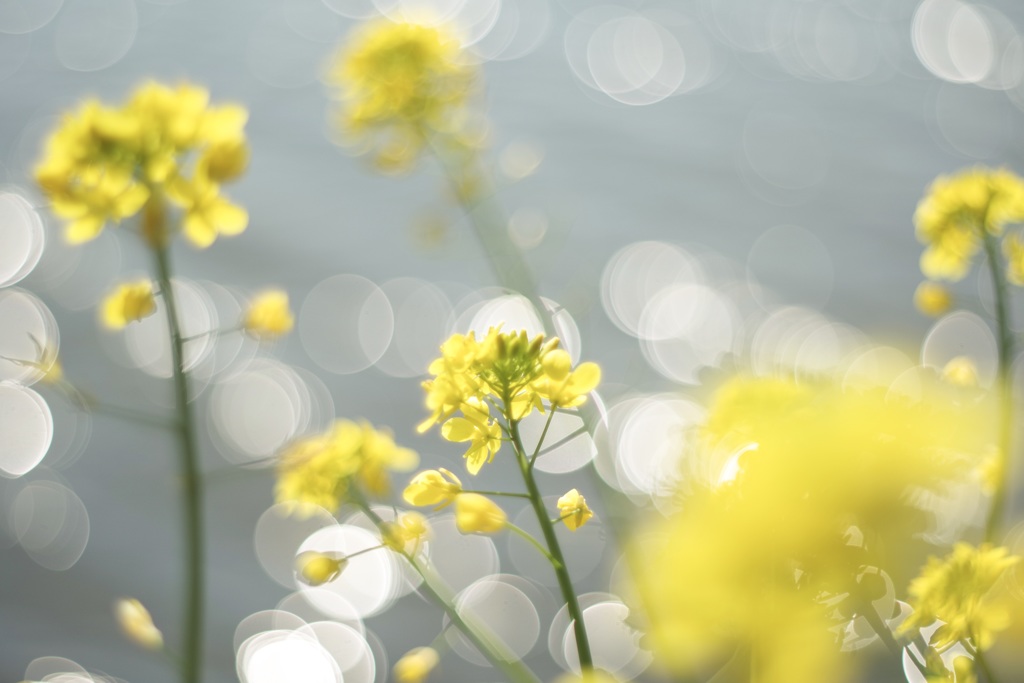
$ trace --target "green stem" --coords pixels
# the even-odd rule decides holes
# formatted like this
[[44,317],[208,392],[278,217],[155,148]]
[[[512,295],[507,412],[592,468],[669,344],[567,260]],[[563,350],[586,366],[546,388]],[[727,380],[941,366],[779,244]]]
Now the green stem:
[[523,493],[488,491],[463,489],[460,493],[473,493],[488,496],[513,497],[518,498],[529,499],[528,495]]
[[538,440],[534,451],[529,460],[529,466],[531,471],[536,461],[536,460],[540,453],[542,445],[545,439],[556,411],[556,406],[552,405],[550,408],[543,430]]
[[167,323],[171,338],[172,364],[178,422],[177,427],[181,450],[180,466],[185,498],[184,508],[186,591],[182,660],[182,683],[198,683],[201,677],[203,653],[204,601],[204,551],[202,517],[202,495],[198,453],[189,397],[188,379],[184,367],[183,341],[180,326],[180,320],[171,281],[170,259],[167,245],[154,246],[158,284],[163,293]]
[[[513,683],[538,683],[538,678],[511,653],[504,650],[497,638],[485,638],[481,634],[487,632],[477,624],[472,624],[458,612],[450,591],[428,566],[420,564],[414,556],[402,552],[401,554],[423,580],[421,586],[436,604],[444,610],[453,625],[460,630],[475,647],[485,657]],[[356,504],[374,523],[383,532],[385,522],[357,492],[353,492]]]
[[509,522],[506,522],[506,528],[518,535],[536,548],[540,553],[546,557],[553,566],[557,566],[559,563],[545,547],[533,536],[521,528]]
[[102,402],[94,399],[90,399],[88,405],[88,410],[95,413],[166,429],[177,429],[177,424],[164,418],[128,408]]
[[986,542],[995,542],[1001,528],[1007,505],[1008,484],[1010,476],[1013,418],[1013,405],[1011,367],[1013,359],[1014,343],[1009,314],[1007,285],[995,238],[983,228],[984,245],[994,289],[998,332],[998,374],[1000,407],[998,428],[999,470],[998,482],[986,522],[984,538]]
[[521,440],[517,421],[511,421],[510,426],[514,442],[514,449],[533,508],[551,557],[553,566],[562,596],[566,603],[569,615],[573,621],[580,666],[583,671],[593,670],[593,660],[581,609],[555,532],[555,528],[548,516],[541,493],[534,477]]
[[976,650],[973,654],[975,664],[977,669],[979,669],[988,683],[998,683],[998,680],[989,666],[986,658],[981,650]]

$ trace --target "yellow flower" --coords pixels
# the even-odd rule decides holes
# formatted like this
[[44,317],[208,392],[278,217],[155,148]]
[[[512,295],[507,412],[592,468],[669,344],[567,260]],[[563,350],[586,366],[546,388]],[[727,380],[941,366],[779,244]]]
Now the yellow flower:
[[[365,24],[357,30],[337,57],[328,75],[328,84],[340,90],[341,101],[340,122],[343,131],[356,140],[365,141],[367,147],[376,147],[378,160],[386,170],[402,170],[413,163],[431,135],[437,132],[448,132],[459,119],[458,114],[474,88],[477,70],[462,51],[458,40],[442,28],[411,23],[380,20]],[[376,136],[382,139],[376,146],[371,139]]]
[[953,301],[952,295],[948,288],[936,282],[930,281],[924,281],[919,284],[914,293],[914,306],[922,313],[927,316],[936,317],[945,313],[952,307]]
[[942,559],[931,557],[919,576],[912,581],[909,588],[911,605],[916,609],[900,627],[900,633],[908,633],[939,620],[946,622],[931,635],[929,644],[941,652],[962,640],[979,650],[990,649],[997,632],[1006,629],[1010,624],[1010,613],[1007,605],[994,589],[1007,570],[1017,564],[1022,558],[1010,555],[1008,549],[987,544],[975,547],[965,543],[956,543],[951,554]]
[[425,517],[417,512],[407,512],[402,514],[393,522],[386,522],[382,531],[382,541],[388,547],[397,552],[411,555],[415,555],[430,533],[430,528]]
[[1002,246],[1003,251],[1007,264],[1007,279],[1013,284],[1019,286],[1024,286],[1024,240],[1019,233],[1007,234],[1003,241]]
[[565,526],[572,531],[575,531],[582,526],[594,516],[593,513],[587,505],[585,498],[574,488],[569,491],[557,500],[557,506]]
[[122,284],[105,298],[101,307],[101,320],[108,329],[122,329],[129,323],[141,320],[153,314],[156,310],[156,304],[151,280],[139,280],[134,282]]
[[955,386],[963,388],[976,388],[979,383],[978,372],[975,364],[968,356],[956,356],[946,363],[942,371],[942,375],[943,379]]
[[464,534],[476,533],[481,534],[488,534],[495,533],[504,529],[507,523],[507,515],[499,506],[485,496],[474,493],[462,493],[455,499],[455,507],[456,525],[460,532]]
[[358,487],[361,496],[379,497],[386,495],[390,488],[389,471],[410,471],[418,462],[418,456],[414,451],[397,446],[389,432],[375,429],[366,422],[356,423],[338,419],[331,428],[324,433],[300,439],[288,447],[280,457],[276,490],[276,501],[294,504],[300,513],[306,512],[310,506],[319,506],[335,512],[348,498],[350,486]]
[[158,650],[163,649],[163,639],[162,634],[155,626],[149,613],[139,600],[130,598],[123,598],[116,601],[114,607],[115,616],[122,631],[128,639],[147,649]]
[[502,438],[501,429],[498,423],[490,418],[489,408],[486,403],[474,397],[467,400],[462,407],[463,417],[454,417],[445,422],[441,430],[442,436],[449,441],[458,442],[472,442],[465,454],[468,472],[473,475],[477,474],[484,463],[491,461],[500,448]]
[[994,169],[975,167],[951,176],[941,176],[934,181],[915,211],[916,234],[919,240],[927,246],[921,258],[921,270],[928,277],[934,279],[960,280],[966,275],[983,238],[1000,235],[1007,224],[1024,221],[1024,181],[1007,169]]
[[587,394],[599,384],[601,376],[600,368],[596,363],[590,362],[580,364],[575,371],[571,371],[571,359],[568,353],[561,349],[554,349],[545,355],[541,364],[545,374],[534,383],[534,388],[540,397],[548,400],[552,407],[565,408],[573,408],[585,402]]
[[258,295],[250,302],[244,318],[244,329],[254,336],[264,338],[271,338],[284,335],[291,331],[294,325],[294,318],[289,306],[289,300],[286,292],[279,290],[269,290]]
[[452,503],[462,489],[461,481],[451,472],[443,467],[436,470],[428,470],[418,473],[410,482],[403,492],[402,497],[407,503],[418,507],[436,505],[440,509]]
[[420,647],[409,651],[394,664],[393,672],[396,683],[423,683],[439,662],[439,654],[431,647]]
[[343,555],[335,553],[324,553],[316,551],[304,551],[296,556],[294,565],[297,578],[304,583],[311,586],[319,586],[334,580],[344,571],[348,564],[348,559]]

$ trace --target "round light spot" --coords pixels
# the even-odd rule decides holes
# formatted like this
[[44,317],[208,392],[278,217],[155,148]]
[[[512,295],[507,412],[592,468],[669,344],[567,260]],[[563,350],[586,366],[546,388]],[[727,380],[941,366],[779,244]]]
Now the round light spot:
[[59,346],[59,335],[57,325],[53,315],[44,303],[28,292],[17,288],[0,290],[0,319],[3,323],[0,327],[0,381],[12,381],[24,384],[32,384],[40,380],[56,359]]
[[594,30],[587,43],[587,63],[596,88],[623,104],[642,105],[658,102],[673,94],[682,84],[685,73],[685,60],[682,48],[671,33],[658,23],[640,15],[629,15],[606,21]]
[[0,6],[0,33],[9,34],[25,34],[33,32],[49,23],[57,14],[63,4],[63,0],[5,0]]
[[986,78],[994,66],[997,57],[991,28],[984,14],[974,7],[958,0],[923,0],[914,14],[912,28],[912,40],[915,52],[923,65],[938,78],[955,83],[976,83]]
[[34,268],[39,261],[43,251],[44,243],[43,223],[36,211],[22,196],[11,192],[0,192],[0,287],[8,286],[21,280]]
[[[499,650],[510,655],[509,661],[525,658],[533,648],[540,636],[540,622],[537,609],[526,593],[503,576],[480,579],[457,594],[454,602],[459,614],[471,621],[485,625]],[[487,666],[488,662],[457,629],[449,629],[446,635],[455,652],[464,659],[480,666]]]
[[[647,668],[652,658],[650,653],[642,650],[639,645],[642,634],[627,623],[630,608],[618,601],[597,603],[583,610],[583,619],[594,658],[594,667],[610,672],[624,680],[631,680]],[[580,673],[579,660],[574,629],[570,627],[566,629],[564,640],[564,657],[570,669],[578,674]]]
[[344,624],[362,633],[366,631],[365,624],[356,607],[341,596],[328,590],[321,590],[322,587],[314,587],[308,591],[298,591],[291,593],[280,600],[276,606],[278,610],[290,613],[309,623],[320,621],[326,617],[337,623]]
[[[535,468],[540,471],[555,474],[561,474],[576,471],[588,464],[595,457],[597,450],[592,438],[586,430],[584,422],[578,415],[556,412],[551,418],[544,441],[535,463]],[[549,417],[534,411],[520,423],[520,431],[524,441],[531,453],[539,440]]]
[[508,230],[511,239],[520,249],[527,250],[535,248],[541,244],[548,231],[549,223],[547,215],[537,209],[521,208],[515,211],[509,219]]
[[[328,615],[332,606],[330,600],[322,597],[325,593],[333,593],[342,597],[355,608],[361,617],[371,616],[387,609],[395,597],[396,564],[392,552],[383,549],[352,557],[338,580],[316,587],[297,582],[297,586],[318,609]],[[363,529],[348,525],[335,525],[320,529],[311,534],[299,547],[298,552],[312,551],[341,553],[349,557],[362,550],[381,545],[379,537]]]
[[244,657],[239,663],[239,672],[243,683],[341,683],[342,677],[339,667],[326,649],[310,635],[297,632],[271,632],[257,637],[249,647],[243,649]]
[[64,674],[77,675],[82,677],[86,680],[91,680],[86,671],[82,666],[72,660],[61,657],[45,656],[31,660],[26,669],[24,679],[28,681],[50,681],[52,676]]
[[32,389],[0,381],[0,439],[5,444],[0,454],[0,475],[12,478],[20,477],[31,471],[42,461],[51,445],[54,429],[51,411],[45,400]]
[[98,71],[111,66],[125,56],[134,43],[138,28],[138,14],[134,0],[69,0],[57,23],[55,35],[55,46],[58,59],[66,68],[78,71]]
[[394,331],[387,349],[376,362],[376,367],[389,375],[397,377],[415,377],[424,375],[430,363],[437,357],[439,348],[447,336],[452,307],[444,293],[428,282],[412,278],[401,278],[385,282],[381,288],[394,310]]
[[331,277],[321,282],[307,296],[300,311],[299,330],[302,343],[309,357],[322,368],[337,374],[351,374],[366,369],[384,354],[392,338],[394,327],[394,319],[391,306],[385,293],[368,279],[355,275],[344,274]]
[[497,573],[499,569],[499,560],[497,550],[492,540],[486,536],[474,535],[464,535],[457,529],[453,515],[441,515],[430,520],[433,533],[429,548],[429,558],[435,570],[453,591],[458,592],[480,579]]
[[340,670],[344,683],[374,683],[376,674],[376,661],[372,650],[363,633],[347,625],[334,622],[318,621],[299,628],[298,633],[308,635],[316,640],[332,657]]
[[70,569],[82,555],[88,542],[90,527],[88,514],[84,505],[75,493],[65,486],[53,481],[41,480],[27,483],[16,496],[11,507],[11,524],[20,545],[35,562],[47,569],[58,571]]
[[237,654],[242,649],[246,642],[267,631],[289,631],[296,630],[305,625],[305,621],[294,614],[280,610],[264,610],[249,615],[242,620],[235,629],[233,640],[233,647]]
[[336,520],[327,510],[320,508],[306,510],[302,516],[292,513],[290,504],[282,503],[268,508],[260,517],[256,524],[254,535],[254,545],[257,558],[263,568],[272,579],[286,588],[294,588],[296,584],[294,573],[294,559],[299,552],[299,548],[310,535],[323,528],[336,525]]
[[886,388],[891,386],[895,379],[916,364],[903,352],[893,347],[883,346],[870,346],[855,353],[847,365],[843,380],[843,389],[850,389],[861,390],[869,388]]
[[619,483],[628,491],[637,491],[649,494],[664,493],[672,488],[680,475],[680,463],[686,452],[686,433],[704,420],[705,410],[696,403],[668,396],[652,396],[627,399],[613,406],[609,412],[608,435]]
[[966,311],[957,311],[942,318],[936,322],[926,336],[921,348],[921,363],[926,366],[936,368],[940,373],[949,361],[957,357],[967,357],[973,362],[977,370],[978,382],[983,387],[990,387],[995,379],[998,368],[998,356],[997,345],[994,333],[980,316]]
[[499,156],[499,167],[503,175],[510,180],[515,181],[521,180],[535,173],[543,160],[544,154],[544,149],[542,145],[536,142],[520,139],[509,143],[501,152]]
[[[558,667],[562,669],[570,669],[565,654],[564,643],[567,629],[571,627],[571,620],[568,613],[567,605],[563,604],[552,619],[548,634],[548,651]],[[607,601],[619,601],[616,596],[608,593],[598,592],[579,594],[578,599],[581,610],[585,610],[589,607]]]

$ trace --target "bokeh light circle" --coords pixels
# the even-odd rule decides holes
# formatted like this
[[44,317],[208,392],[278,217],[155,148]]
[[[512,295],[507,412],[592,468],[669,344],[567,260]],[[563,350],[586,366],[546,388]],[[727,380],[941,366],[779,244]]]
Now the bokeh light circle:
[[352,374],[367,368],[383,356],[392,340],[394,325],[393,311],[387,295],[375,284],[362,276],[343,274],[325,279],[311,290],[302,304],[299,319],[299,333],[304,348],[312,360],[323,369],[338,374]]

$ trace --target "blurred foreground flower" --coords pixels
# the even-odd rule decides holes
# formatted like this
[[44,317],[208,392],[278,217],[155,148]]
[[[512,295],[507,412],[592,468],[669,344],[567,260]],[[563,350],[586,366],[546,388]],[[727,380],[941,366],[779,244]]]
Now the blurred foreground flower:
[[123,598],[116,601],[114,608],[115,616],[122,631],[128,639],[147,649],[156,650],[163,649],[163,637],[161,632],[156,628],[148,611],[137,599]]
[[294,323],[294,317],[289,306],[289,299],[286,292],[279,290],[269,290],[258,295],[252,299],[245,314],[243,325],[246,332],[258,338],[273,338],[285,335],[292,330]]
[[948,288],[941,284],[933,281],[923,281],[917,287],[914,294],[914,303],[916,308],[926,316],[936,317],[945,313],[952,307],[953,301],[952,295]]
[[156,311],[156,304],[152,282],[146,279],[120,285],[103,300],[101,308],[101,319],[105,327],[113,330],[122,329],[132,322],[138,321],[151,315]]
[[396,683],[423,683],[441,660],[434,648],[430,647],[419,647],[405,653],[395,664],[393,671]]
[[[119,222],[136,214],[148,203],[165,196],[184,211],[183,229],[187,238],[198,247],[208,247],[219,234],[236,234],[244,230],[248,220],[246,212],[222,197],[220,183],[235,179],[246,169],[248,149],[243,130],[248,115],[245,109],[236,105],[209,106],[209,94],[205,89],[186,84],[172,88],[151,81],[140,86],[123,106],[113,107],[89,99],[75,111],[64,116],[60,126],[47,140],[44,156],[34,171],[38,182],[48,196],[54,213],[67,221],[66,238],[75,245],[97,238],[106,222]],[[165,235],[146,235],[150,240],[163,240]]]

